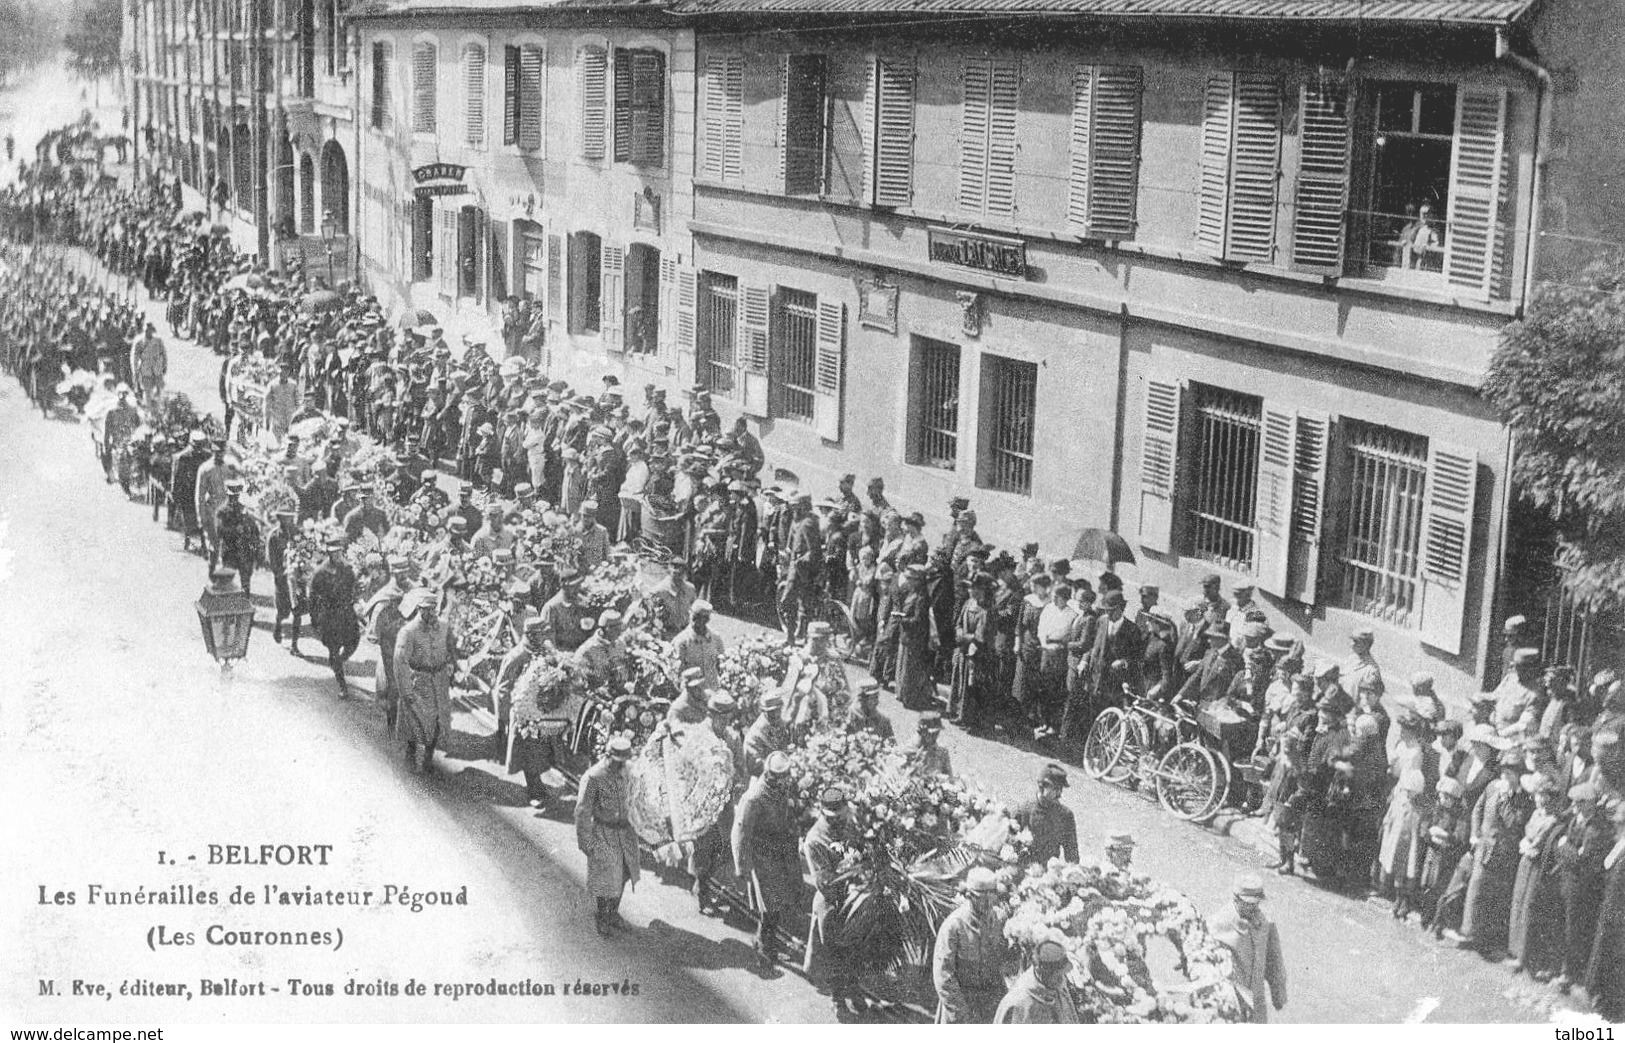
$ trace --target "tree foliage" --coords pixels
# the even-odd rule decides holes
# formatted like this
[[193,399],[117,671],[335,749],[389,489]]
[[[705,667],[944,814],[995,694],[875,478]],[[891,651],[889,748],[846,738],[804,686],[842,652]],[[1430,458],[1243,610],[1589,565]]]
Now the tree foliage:
[[80,8],[77,17],[62,40],[69,53],[68,67],[83,77],[97,79],[116,73],[122,60],[120,51],[123,28],[123,17],[120,0],[92,0]]
[[1482,390],[1515,434],[1516,445],[1513,478],[1515,492],[1538,508],[1553,524],[1569,590],[1580,601],[1598,609],[1625,604],[1625,256],[1616,255],[1590,264],[1574,283],[1543,283],[1536,288],[1524,319],[1507,325]]
[[0,0],[0,48],[0,74],[21,66],[37,63],[47,59],[54,53],[61,34],[58,11],[52,7],[47,0]]

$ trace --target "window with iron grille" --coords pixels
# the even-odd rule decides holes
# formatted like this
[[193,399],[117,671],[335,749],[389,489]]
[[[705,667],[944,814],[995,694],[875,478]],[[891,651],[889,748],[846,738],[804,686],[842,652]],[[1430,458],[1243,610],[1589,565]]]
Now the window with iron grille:
[[817,295],[790,289],[780,289],[775,298],[771,327],[770,368],[770,412],[772,416],[808,423],[813,421],[816,357]]
[[1252,574],[1255,562],[1257,485],[1259,461],[1262,403],[1260,398],[1202,385],[1192,385],[1195,400],[1192,447],[1189,453],[1193,491],[1188,504],[1187,553],[1245,574]]
[[738,307],[738,280],[731,276],[703,273],[701,279],[697,369],[699,382],[713,393],[723,397],[732,397],[735,380],[736,352],[735,348]]
[[601,237],[591,232],[576,232],[569,235],[568,279],[570,288],[568,326],[571,334],[594,334],[599,332],[601,307],[601,264],[602,252]]
[[959,429],[960,383],[960,347],[954,344],[915,336],[913,343],[913,373],[911,383],[911,415],[913,426],[910,442],[910,463],[947,470],[955,470]]
[[1427,438],[1375,425],[1348,420],[1346,460],[1349,500],[1345,516],[1344,568],[1341,594],[1343,607],[1404,629],[1417,626],[1419,563],[1428,450]]
[[1038,369],[1037,364],[991,355],[983,355],[982,425],[986,448],[981,469],[981,485],[995,490],[1023,495],[1031,495],[1034,455],[1034,426]]

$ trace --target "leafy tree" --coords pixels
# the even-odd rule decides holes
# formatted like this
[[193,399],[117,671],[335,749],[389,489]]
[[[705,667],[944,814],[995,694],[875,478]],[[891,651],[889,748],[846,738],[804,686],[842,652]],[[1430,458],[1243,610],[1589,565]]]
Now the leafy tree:
[[99,79],[117,72],[121,62],[120,50],[123,27],[123,17],[120,0],[92,0],[79,11],[77,20],[65,35],[63,42],[70,54],[69,67],[81,76],[90,79]]
[[1524,319],[1507,325],[1481,391],[1515,433],[1516,453],[1512,475],[1515,492],[1539,510],[1553,527],[1560,561],[1570,570],[1565,581],[1575,598],[1597,610],[1625,605],[1625,257],[1616,255],[1591,263],[1573,283],[1542,283],[1536,288]]

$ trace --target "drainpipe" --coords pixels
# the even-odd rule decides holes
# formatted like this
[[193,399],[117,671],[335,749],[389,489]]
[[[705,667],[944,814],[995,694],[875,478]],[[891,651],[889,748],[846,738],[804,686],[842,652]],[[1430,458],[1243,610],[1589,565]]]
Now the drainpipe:
[[[1543,206],[1542,195],[1547,161],[1547,144],[1550,134],[1552,77],[1546,68],[1513,50],[1507,29],[1497,28],[1495,39],[1495,60],[1508,62],[1534,77],[1538,83],[1536,132],[1528,234],[1524,254],[1524,279],[1518,311],[1521,318],[1527,308],[1535,282],[1536,250]],[[1491,616],[1480,651],[1481,671],[1488,664],[1490,637],[1495,619],[1505,614],[1506,604],[1505,572],[1511,507],[1517,492],[1511,487],[1516,448],[1515,433],[1508,427],[1506,431],[1496,559],[1497,573],[1494,594],[1490,602]]]
[[1497,61],[1507,61],[1533,76],[1538,81],[1536,138],[1534,148],[1534,171],[1531,192],[1531,207],[1524,261],[1524,283],[1519,306],[1520,314],[1527,306],[1533,286],[1536,256],[1535,248],[1539,233],[1543,201],[1542,197],[1545,169],[1548,159],[1546,148],[1550,133],[1552,77],[1547,69],[1513,50],[1507,30],[1503,27],[1496,30],[1495,55]]

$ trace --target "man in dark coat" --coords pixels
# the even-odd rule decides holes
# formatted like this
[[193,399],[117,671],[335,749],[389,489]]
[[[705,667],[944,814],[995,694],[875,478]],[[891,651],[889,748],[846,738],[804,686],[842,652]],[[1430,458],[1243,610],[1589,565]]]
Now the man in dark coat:
[[786,571],[781,580],[779,608],[781,624],[790,640],[800,642],[810,618],[823,564],[823,538],[816,519],[811,512],[811,495],[800,492],[792,501],[792,520],[784,548]]
[[220,566],[237,572],[243,591],[251,595],[252,574],[260,562],[262,551],[261,537],[258,526],[242,504],[241,499],[244,483],[235,477],[226,482],[227,502],[221,506],[216,515],[216,528],[220,549]]
[[[1096,622],[1094,645],[1089,654],[1089,682],[1076,698],[1069,698],[1063,715],[1060,739],[1063,745],[1086,736],[1100,710],[1121,702],[1121,684],[1125,682],[1139,689],[1145,638],[1138,626],[1126,616],[1126,601],[1121,590],[1112,589],[1105,592],[1098,601],[1101,613]],[[1113,666],[1117,663],[1127,664],[1127,673],[1121,673]]]
[[1021,805],[1016,812],[1016,821],[1033,835],[1026,861],[1044,865],[1052,858],[1062,858],[1068,862],[1076,862],[1078,858],[1078,845],[1075,816],[1059,799],[1069,784],[1065,769],[1053,763],[1046,766],[1039,776],[1037,797]]
[[1222,621],[1209,624],[1205,632],[1208,647],[1196,669],[1187,678],[1179,693],[1179,699],[1203,703],[1225,698],[1229,693],[1232,681],[1243,666],[1242,653],[1232,644],[1229,625]]
[[357,584],[355,573],[343,556],[344,541],[342,536],[333,536],[327,542],[327,559],[312,575],[309,588],[309,604],[312,623],[329,652],[329,662],[338,683],[341,699],[348,696],[348,688],[344,671],[345,663],[354,653],[360,641],[360,625],[356,614]]
[[200,537],[194,497],[199,469],[210,457],[206,436],[201,430],[190,433],[188,448],[175,457],[171,468],[168,497],[172,528],[178,527],[183,535],[183,550],[189,550],[194,537]]

